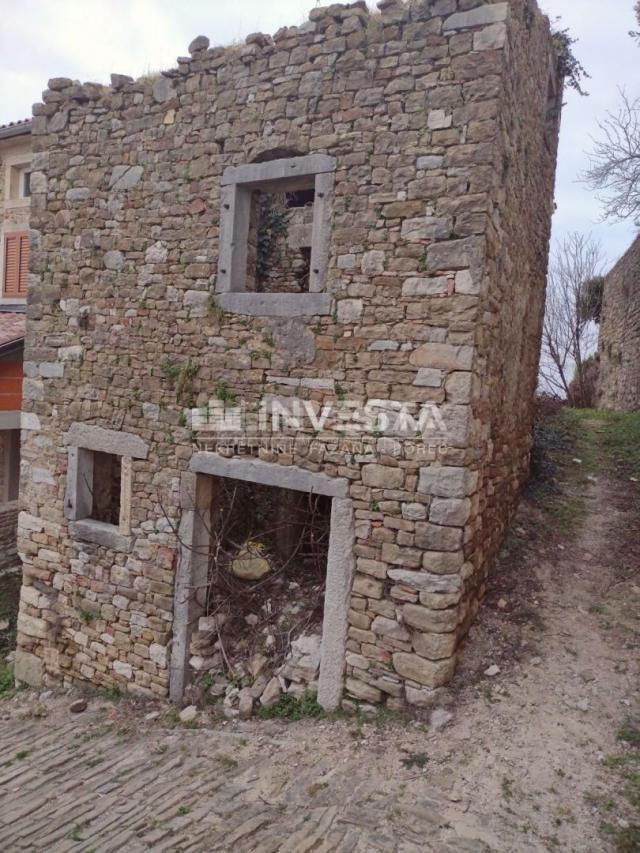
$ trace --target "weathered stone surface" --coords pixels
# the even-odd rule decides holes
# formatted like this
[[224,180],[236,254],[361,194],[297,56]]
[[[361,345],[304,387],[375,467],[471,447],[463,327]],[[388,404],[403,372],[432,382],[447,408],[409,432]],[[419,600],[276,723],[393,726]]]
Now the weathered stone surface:
[[441,661],[430,661],[416,654],[399,652],[392,655],[395,670],[402,676],[413,681],[431,688],[436,688],[446,683],[452,676],[455,670],[455,658]]
[[640,266],[640,237],[637,237],[633,244],[605,278],[602,314],[599,336],[599,364],[598,395],[600,404],[603,408],[615,411],[633,411],[640,408],[640,289],[638,285],[638,270]]
[[191,41],[188,47],[188,52],[192,55],[198,52],[204,51],[208,48],[210,43],[209,38],[203,35],[199,35]]
[[399,623],[394,620],[379,616],[372,621],[371,629],[373,632],[382,636],[389,637],[404,642],[408,642],[410,638],[409,633]]
[[[362,2],[314,9],[311,22],[270,35],[255,33],[233,48],[212,48],[199,36],[175,69],[135,81],[114,75],[112,87],[56,82],[35,111],[31,224],[33,293],[29,304],[23,406],[34,427],[23,432],[21,501],[30,511],[20,533],[26,576],[40,581],[22,600],[17,647],[41,660],[45,683],[110,682],[135,692],[181,699],[190,672],[219,674],[218,624],[195,632],[206,599],[208,534],[201,521],[215,504],[211,482],[223,477],[332,499],[323,655],[295,652],[280,685],[299,697],[311,684],[328,707],[339,707],[342,689],[364,702],[424,701],[451,662],[433,663],[468,625],[527,471],[537,359],[534,345],[542,314],[561,87],[553,74],[548,26],[533,4],[525,20],[517,3],[383,1],[380,14],[372,17]],[[91,519],[81,451],[121,455],[118,525]],[[268,181],[288,231],[265,269],[254,186]],[[356,401],[389,415],[404,408],[413,418],[433,406],[430,428],[391,440],[381,424],[352,417]],[[251,650],[241,670],[254,680],[249,698],[259,701],[272,681]],[[109,441],[72,445],[64,436],[104,430]],[[225,689],[224,714],[240,716],[239,688]],[[275,427],[270,419],[279,406],[289,414],[304,408],[300,420]],[[61,487],[65,470],[76,485]],[[99,610],[91,621],[79,614]]]
[[458,591],[462,589],[462,581],[458,575],[441,575],[420,571],[411,571],[400,569],[388,569],[388,576],[397,583],[403,584],[420,591],[450,593]]
[[473,347],[439,343],[428,343],[422,345],[412,352],[409,360],[411,364],[420,367],[456,370],[471,370],[474,351]]
[[360,319],[363,309],[363,302],[359,299],[343,299],[338,302],[337,313],[338,323],[355,323]]
[[492,5],[485,5],[466,11],[456,13],[446,18],[443,25],[443,30],[456,30],[504,21],[507,17],[508,11],[508,2],[499,2]]
[[416,523],[415,544],[419,547],[429,551],[446,551],[457,552],[460,548],[462,544],[462,529],[455,527],[448,527],[426,522]]
[[461,526],[465,524],[469,517],[471,509],[471,504],[469,499],[456,499],[458,498],[445,499],[436,497],[431,501],[429,512],[429,520],[435,524],[448,525],[457,525]]
[[117,250],[110,250],[105,253],[103,260],[106,269],[117,271],[122,269],[124,262],[124,258],[123,253]]
[[382,488],[393,489],[402,487],[404,480],[404,470],[397,468],[375,464],[371,464],[363,466],[362,473],[362,480],[365,485],[371,486],[377,488]]
[[361,265],[362,273],[366,275],[377,275],[384,272],[385,252],[380,250],[373,250],[364,253]]
[[477,483],[477,473],[472,472],[465,468],[446,466],[432,466],[420,469],[420,475],[418,491],[439,497],[456,498],[461,498],[465,497],[473,492]]
[[43,660],[35,655],[28,652],[18,647],[15,654],[14,665],[14,673],[16,681],[34,687],[41,687],[43,683],[44,669]]
[[429,633],[414,633],[412,637],[412,641],[414,649],[419,655],[430,660],[439,660],[451,657],[454,653],[456,646],[456,637],[454,633],[445,633],[441,634]]
[[139,182],[142,177],[144,170],[142,166],[118,165],[114,167],[109,181],[109,185],[112,190],[126,190],[132,188]]
[[442,370],[431,368],[420,368],[413,383],[414,385],[422,387],[440,387],[442,383],[443,374]]
[[445,610],[430,610],[422,606],[411,604],[405,604],[402,609],[403,620],[406,624],[423,632],[444,633],[454,631],[458,623],[458,612],[456,608]]

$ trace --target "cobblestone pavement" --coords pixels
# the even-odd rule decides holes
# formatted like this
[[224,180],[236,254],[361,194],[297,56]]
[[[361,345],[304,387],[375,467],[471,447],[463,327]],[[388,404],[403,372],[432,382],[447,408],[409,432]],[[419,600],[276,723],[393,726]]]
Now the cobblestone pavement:
[[[267,722],[241,724],[232,730],[171,728],[161,721],[146,722],[142,711],[133,716],[125,707],[94,699],[85,713],[74,717],[68,712],[69,698],[53,698],[53,707],[44,718],[34,718],[26,700],[13,700],[0,723],[0,849],[5,853],[16,850],[57,851],[206,851],[210,850],[257,851],[478,851],[488,849],[481,841],[460,838],[447,826],[450,803],[446,773],[438,782],[421,765],[421,756],[412,751],[427,735],[393,725],[379,731],[374,725],[304,721],[292,724]],[[403,750],[394,740],[412,741]]]

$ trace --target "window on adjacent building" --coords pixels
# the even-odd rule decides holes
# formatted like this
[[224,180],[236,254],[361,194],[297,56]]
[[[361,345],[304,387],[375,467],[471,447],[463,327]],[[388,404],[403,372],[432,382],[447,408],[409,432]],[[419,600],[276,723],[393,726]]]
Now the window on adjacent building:
[[21,175],[21,179],[20,194],[22,198],[29,198],[31,195],[30,181],[31,181],[31,170],[24,170]]
[[29,268],[29,235],[25,233],[12,233],[5,235],[4,243],[4,263],[2,296],[10,298],[22,298],[26,296],[27,291]]
[[7,181],[7,193],[6,197],[10,203],[14,204],[22,202],[26,203],[31,195],[31,165],[27,162],[22,162],[13,165],[9,165],[6,177]]

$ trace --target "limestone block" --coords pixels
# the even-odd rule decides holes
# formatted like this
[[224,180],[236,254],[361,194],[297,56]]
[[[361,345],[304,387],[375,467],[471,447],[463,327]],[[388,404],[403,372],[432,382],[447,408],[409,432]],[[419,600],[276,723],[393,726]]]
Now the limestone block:
[[442,296],[447,294],[449,287],[449,279],[446,277],[420,278],[413,278],[406,279],[402,287],[402,296]]
[[500,49],[504,47],[506,40],[507,31],[505,23],[501,22],[486,27],[474,34],[473,45],[474,50],[479,51],[493,49]]
[[443,29],[446,32],[450,30],[457,30],[505,21],[507,17],[508,9],[508,3],[504,2],[501,2],[490,5],[483,5],[474,9],[453,14],[444,20]]
[[448,498],[452,497],[463,498],[473,493],[477,487],[478,473],[462,467],[440,466],[421,467],[419,478],[418,491],[425,494]]
[[408,642],[410,638],[408,631],[396,621],[382,616],[378,616],[372,621],[371,629],[374,633],[403,642]]
[[450,525],[464,525],[467,521],[469,517],[471,508],[471,503],[469,499],[458,499],[454,498],[448,499],[435,497],[430,505],[429,514],[429,520],[435,524]]
[[368,684],[358,679],[347,677],[345,684],[346,691],[355,698],[361,701],[376,703],[380,702],[382,698],[382,693],[379,689]]
[[413,351],[410,356],[409,361],[413,366],[455,370],[467,370],[471,368],[474,352],[474,347],[464,345],[460,346],[446,343],[425,343]]
[[402,488],[404,482],[405,474],[404,469],[376,464],[363,465],[362,472],[362,481],[364,485],[376,488],[393,489],[397,489]]
[[420,368],[414,381],[413,385],[420,387],[431,387],[438,388],[442,385],[443,374],[442,370],[434,368]]
[[337,319],[339,323],[349,324],[358,322],[363,313],[363,301],[360,299],[342,299],[337,304]]
[[366,275],[378,275],[384,273],[385,252],[380,250],[372,250],[365,253],[362,260],[361,267],[362,273]]
[[433,661],[449,658],[454,654],[456,647],[456,635],[453,633],[444,633],[440,634],[432,633],[414,633],[412,639],[414,650],[421,656]]
[[416,524],[415,537],[415,543],[418,547],[434,551],[457,551],[462,546],[462,536],[463,532],[461,528],[442,526],[428,522],[420,522]]
[[403,619],[406,624],[423,632],[447,633],[455,630],[458,624],[459,615],[457,607],[445,610],[432,610],[420,605],[409,603],[402,606],[402,613]]
[[132,667],[130,664],[123,662],[119,660],[114,660],[113,665],[113,669],[117,674],[122,676],[128,680],[132,679],[133,675]]
[[423,685],[433,688],[439,687],[451,679],[455,670],[455,658],[441,661],[430,661],[416,654],[397,652],[392,655],[394,669],[401,676]]
[[124,256],[122,252],[118,250],[110,250],[105,253],[103,260],[106,269],[117,271],[121,270],[124,264]]
[[411,571],[403,569],[389,569],[388,576],[398,584],[402,584],[419,591],[423,591],[431,593],[455,593],[462,590],[462,579],[456,574],[441,575],[424,571]]
[[422,565],[424,569],[435,574],[452,574],[461,570],[464,564],[464,557],[461,551],[446,552],[440,551],[424,551],[422,559]]
[[142,166],[133,166],[126,164],[122,164],[114,166],[109,181],[109,187],[115,191],[131,189],[139,182],[142,177],[144,170]]
[[36,688],[43,686],[44,670],[44,666],[41,658],[18,647],[15,652],[14,667],[14,675],[17,683],[23,683]]

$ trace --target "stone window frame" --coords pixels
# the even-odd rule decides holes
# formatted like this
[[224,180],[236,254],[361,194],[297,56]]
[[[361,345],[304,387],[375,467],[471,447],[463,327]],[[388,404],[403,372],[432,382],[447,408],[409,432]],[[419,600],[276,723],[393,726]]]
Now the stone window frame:
[[[32,172],[32,152],[25,151],[8,155],[4,159],[5,176],[4,177],[4,201],[5,207],[15,208],[20,207],[29,207],[32,195],[24,195],[22,191],[23,185],[23,175],[27,172]],[[17,194],[12,194],[12,187],[17,180]]]
[[[227,167],[221,179],[221,203],[218,271],[216,283],[216,300],[222,309],[235,313],[257,316],[309,316],[330,314],[332,297],[326,292],[329,249],[332,223],[336,164],[335,158],[325,154],[311,154],[305,156],[285,158],[259,163]],[[304,293],[258,293],[246,291],[247,255],[252,192],[257,189],[292,191],[313,177],[315,190],[309,282],[309,291]]]
[[[133,476],[133,459],[148,459],[148,445],[137,435],[77,422],[72,424],[65,437],[65,442],[68,446],[68,462],[64,514],[69,522],[69,528],[72,538],[106,547],[116,551],[129,552],[131,545],[131,507]],[[116,525],[91,518],[92,502],[93,465],[95,452],[109,453],[121,458],[120,524]]]
[[348,618],[355,567],[355,516],[353,502],[349,495],[349,479],[308,471],[293,465],[285,466],[252,458],[224,457],[212,451],[199,451],[193,454],[188,471],[181,478],[181,517],[178,534],[179,550],[175,581],[172,645],[170,673],[170,697],[173,702],[181,702],[189,677],[189,649],[191,632],[204,611],[202,600],[191,592],[207,586],[211,537],[209,520],[215,492],[215,479],[221,477],[330,497],[331,507],[318,692],[318,703],[328,711],[337,710],[342,699],[347,648]]

